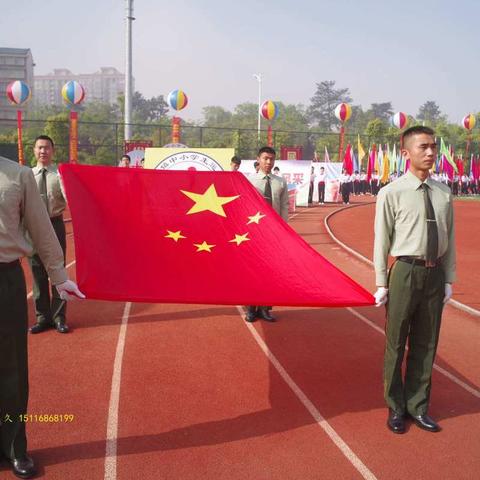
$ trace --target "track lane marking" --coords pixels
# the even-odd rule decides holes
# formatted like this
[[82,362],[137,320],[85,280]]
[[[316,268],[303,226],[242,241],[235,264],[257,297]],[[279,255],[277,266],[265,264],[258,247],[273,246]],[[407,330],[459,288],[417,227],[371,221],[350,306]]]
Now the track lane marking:
[[119,407],[122,367],[126,336],[128,321],[132,304],[131,302],[127,302],[125,305],[118,337],[112,376],[112,382],[107,423],[105,461],[104,480],[116,480],[117,476],[117,447],[118,431]]
[[[365,480],[376,480],[375,476],[346,443],[322,415],[306,395],[294,381],[268,347],[260,335],[250,323],[245,322],[245,324],[261,349],[282,378],[294,393],[306,409],[314,419],[318,426],[322,428],[327,435],[354,467],[362,476]],[[236,307],[243,319],[244,311],[240,306]]]

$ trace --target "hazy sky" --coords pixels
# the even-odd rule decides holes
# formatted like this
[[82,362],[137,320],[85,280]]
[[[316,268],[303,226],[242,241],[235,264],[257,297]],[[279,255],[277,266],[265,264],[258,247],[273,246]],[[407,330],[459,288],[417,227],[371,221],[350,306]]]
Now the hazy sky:
[[[260,72],[264,75],[262,98],[307,105],[316,88],[316,82],[335,79],[338,87],[348,87],[355,102],[367,109],[372,102],[392,101],[394,110],[416,115],[419,106],[427,100],[435,100],[451,121],[458,122],[466,113],[480,111],[478,52],[480,48],[480,2],[476,0],[406,0],[393,2],[377,0],[242,0],[235,2],[215,0],[134,0],[133,65],[136,89],[148,97],[182,88],[189,98],[189,105],[180,115],[186,119],[200,119],[203,106],[218,105],[231,109],[240,102],[257,102],[258,83],[251,74]],[[0,46],[31,48],[36,65],[35,74],[47,74],[55,68],[65,67],[76,73],[91,73],[103,66],[113,66],[124,73],[125,27],[125,0],[85,0],[76,2],[17,0],[2,5]]]

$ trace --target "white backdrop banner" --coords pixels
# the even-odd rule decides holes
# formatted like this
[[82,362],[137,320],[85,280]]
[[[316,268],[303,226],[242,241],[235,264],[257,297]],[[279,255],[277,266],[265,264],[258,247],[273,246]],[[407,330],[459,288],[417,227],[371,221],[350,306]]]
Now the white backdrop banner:
[[[310,179],[310,174],[312,163],[310,160],[280,160],[275,162],[275,166],[280,169],[279,175],[286,179],[289,188],[296,187],[296,206],[308,206],[308,195]],[[243,173],[247,177],[255,172],[254,165],[255,160],[242,160],[239,171]]]
[[320,172],[320,168],[324,166],[326,175],[325,202],[335,202],[339,201],[339,180],[342,170],[342,163],[336,163],[330,162],[326,163],[320,162],[312,162],[312,166],[314,167],[314,173],[316,176],[314,182],[314,186],[313,201],[314,203],[318,202],[318,176]]

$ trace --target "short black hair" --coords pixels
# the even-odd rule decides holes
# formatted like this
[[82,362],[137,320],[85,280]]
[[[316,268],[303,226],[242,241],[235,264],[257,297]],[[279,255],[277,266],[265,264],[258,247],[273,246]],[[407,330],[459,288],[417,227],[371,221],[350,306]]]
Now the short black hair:
[[131,159],[129,155],[127,154],[123,154],[125,155],[122,155],[121,159],[126,158],[129,160],[130,163]]
[[259,149],[257,156],[259,156],[263,153],[266,153],[277,156],[276,155],[276,151],[273,148],[268,146],[264,146]]
[[52,148],[55,148],[54,142],[51,137],[50,137],[47,135],[40,135],[36,137],[34,141],[34,146],[35,146],[38,140],[45,140],[50,142]]
[[416,125],[409,128],[404,131],[403,136],[403,141],[404,143],[410,138],[416,135],[425,134],[429,135],[433,137],[435,136],[435,133],[433,129],[429,127],[420,125]]
[[231,163],[233,163],[239,165],[241,164],[241,159],[239,157],[235,156],[234,155],[231,159]]

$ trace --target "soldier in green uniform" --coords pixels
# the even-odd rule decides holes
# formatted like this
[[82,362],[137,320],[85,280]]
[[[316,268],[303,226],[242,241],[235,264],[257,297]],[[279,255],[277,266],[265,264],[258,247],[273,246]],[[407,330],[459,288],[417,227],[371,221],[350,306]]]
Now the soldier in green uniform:
[[53,284],[57,287],[60,297],[64,300],[68,300],[76,296],[85,298],[74,282],[68,280],[63,261],[63,253],[54,231],[31,170],[0,156],[0,452],[11,464],[13,473],[22,478],[29,478],[35,474],[35,467],[33,461],[27,454],[27,445],[25,423],[21,421],[22,415],[27,414],[28,392],[27,313],[26,286],[20,259],[33,253],[30,239],[43,262]]
[[[438,343],[443,306],[452,297],[452,283],[455,279],[455,245],[452,196],[448,187],[430,178],[429,173],[436,158],[437,150],[433,130],[427,127],[415,126],[404,131],[402,155],[410,162],[409,172],[380,190],[376,206],[374,256],[377,290],[375,294],[377,306],[386,305],[386,344],[384,362],[384,396],[389,409],[387,427],[395,433],[403,433],[405,429],[405,417],[409,415],[417,426],[431,432],[439,431],[440,427],[428,414],[432,370]],[[405,372],[402,376],[402,365],[407,339],[409,348],[407,356]],[[389,253],[396,260],[387,274],[387,261]]]
[[[63,218],[63,213],[67,204],[60,177],[52,167],[52,162],[54,154],[54,143],[52,139],[44,134],[35,139],[34,146],[34,153],[37,164],[32,170],[43,201],[47,210],[58,240],[62,248],[65,263],[66,251],[66,233]],[[66,322],[66,305],[61,300],[55,286],[51,285],[51,297],[49,290],[49,281],[47,272],[39,256],[35,253],[29,260],[34,280],[33,287],[33,295],[37,321],[30,329],[31,334],[37,334],[54,326],[59,333],[68,333],[69,328]]]

